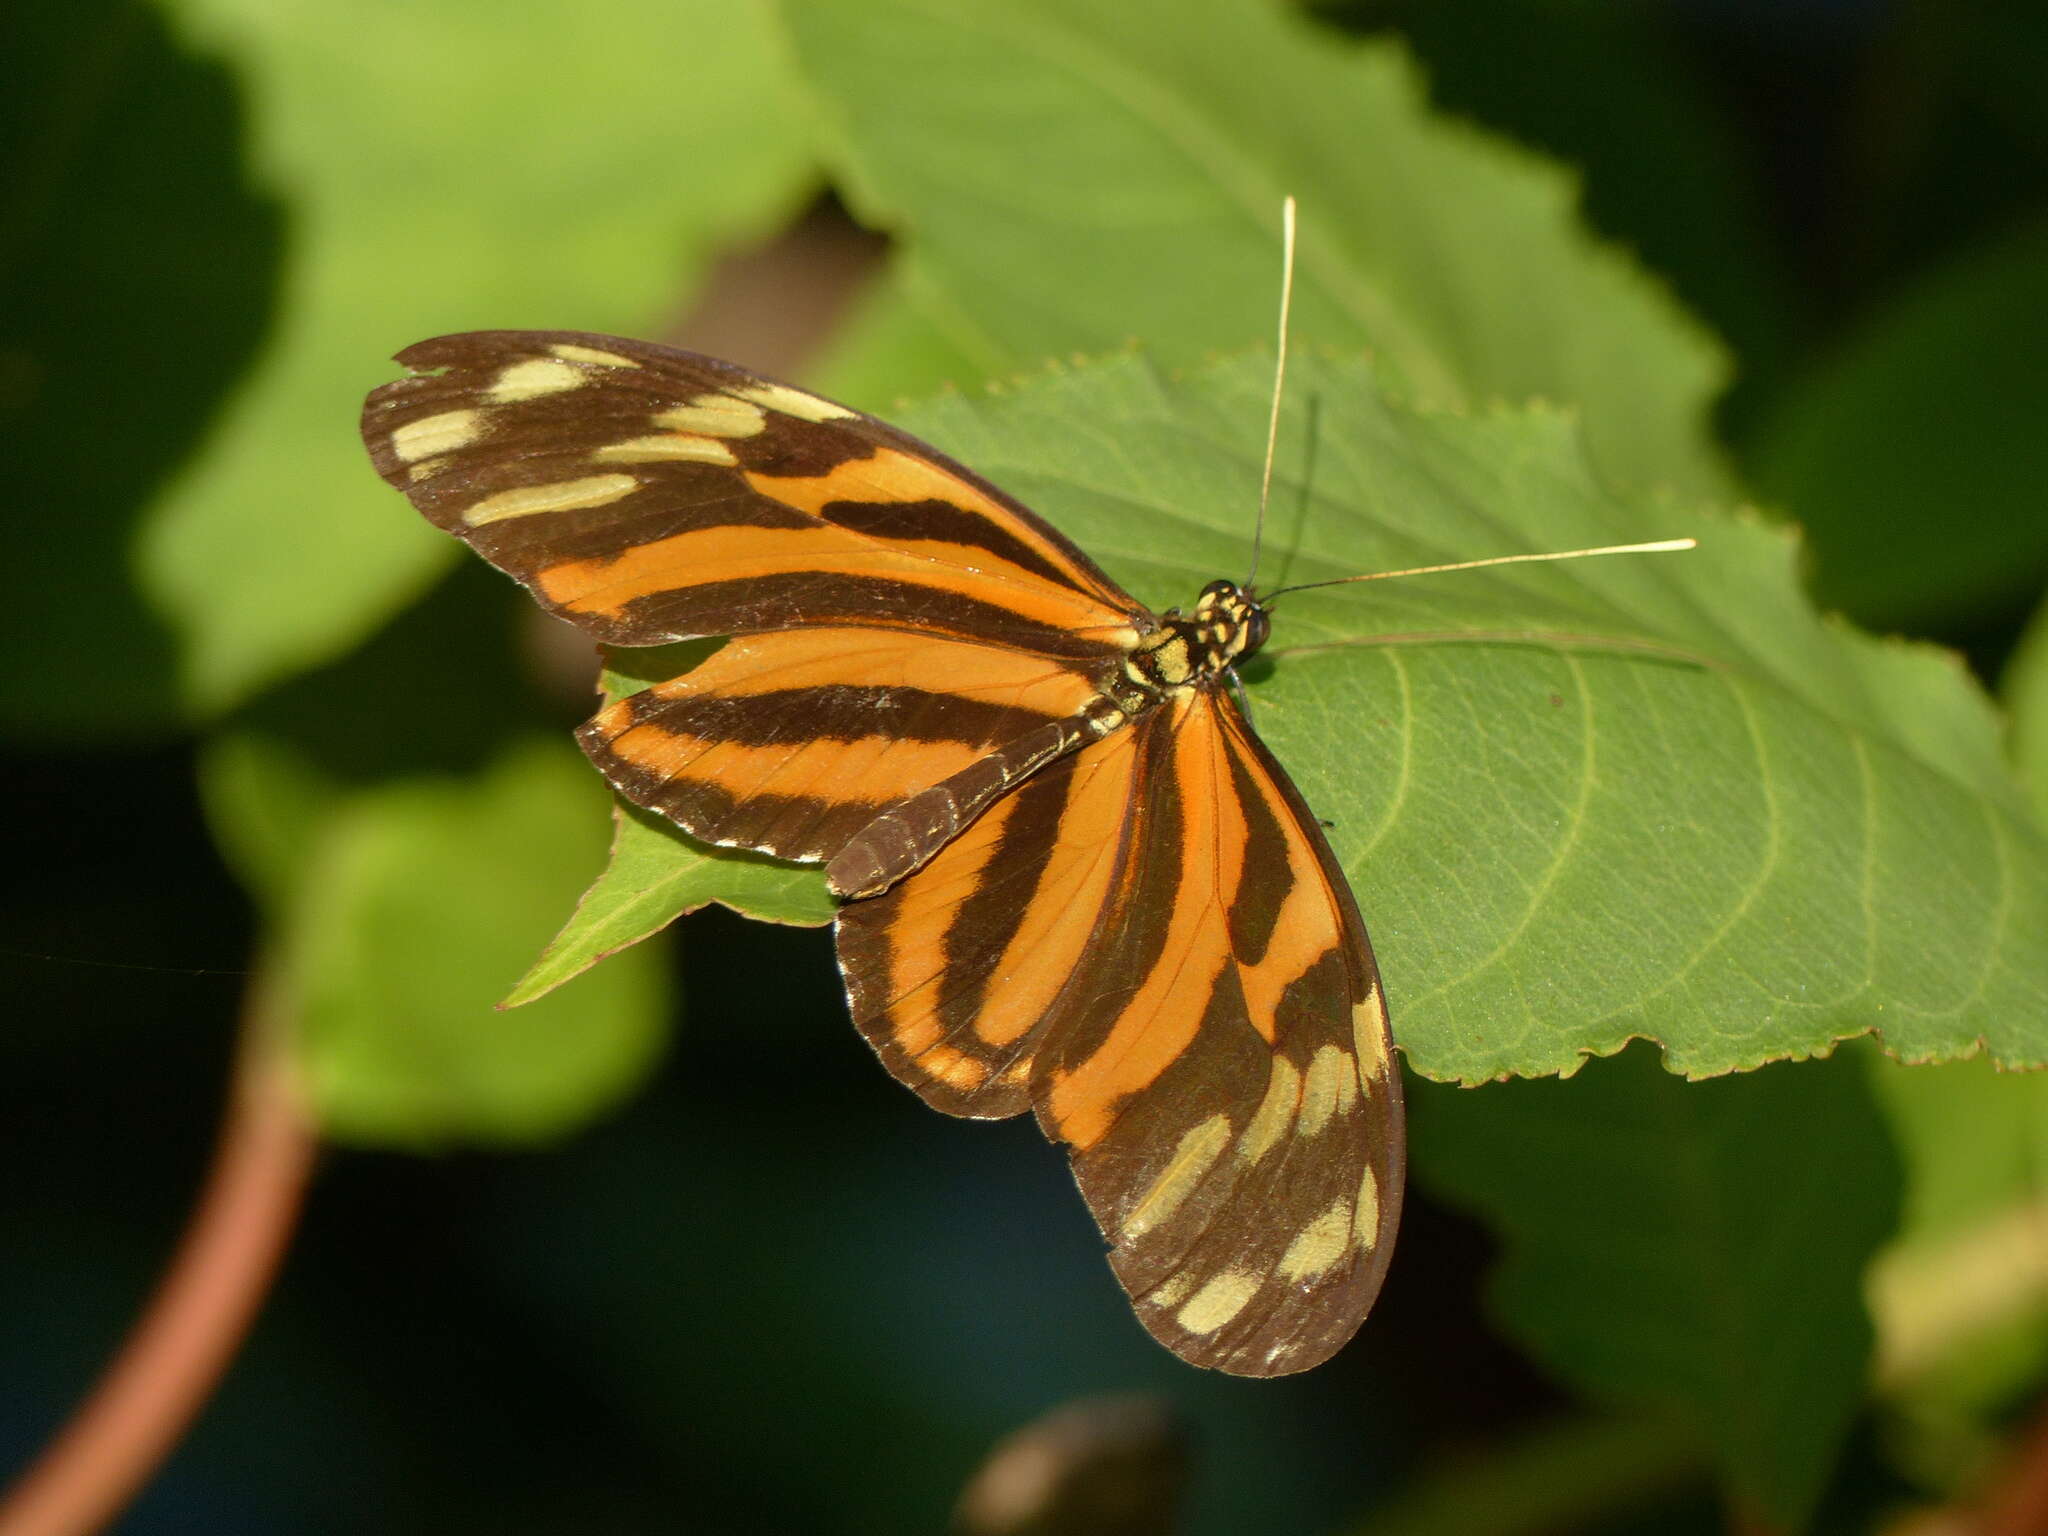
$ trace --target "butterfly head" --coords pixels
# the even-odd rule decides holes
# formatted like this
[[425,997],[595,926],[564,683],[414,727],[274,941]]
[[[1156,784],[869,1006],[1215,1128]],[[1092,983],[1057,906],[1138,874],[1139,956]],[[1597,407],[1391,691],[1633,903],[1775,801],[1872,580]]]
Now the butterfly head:
[[1204,672],[1217,673],[1250,658],[1264,645],[1270,632],[1267,610],[1249,590],[1230,580],[1216,580],[1207,585],[1199,596],[1190,621],[1197,665]]

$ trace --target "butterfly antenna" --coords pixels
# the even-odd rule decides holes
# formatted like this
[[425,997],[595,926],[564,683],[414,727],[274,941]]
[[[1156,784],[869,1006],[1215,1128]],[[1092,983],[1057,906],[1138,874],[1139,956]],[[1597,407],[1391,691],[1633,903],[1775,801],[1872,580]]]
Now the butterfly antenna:
[[1254,541],[1254,551],[1250,571],[1242,587],[1250,589],[1254,584],[1259,564],[1276,450],[1286,364],[1295,252],[1296,202],[1291,194],[1282,201],[1283,266],[1276,352],[1276,366]]
[[1697,548],[1697,540],[1686,538],[1588,548],[1558,552],[1517,554],[1398,570],[1368,573],[1286,587],[1267,595],[1262,601],[1268,603],[1285,594],[1324,587],[1391,578],[1458,571],[1513,564],[1557,561],[1600,556],[1680,551]]

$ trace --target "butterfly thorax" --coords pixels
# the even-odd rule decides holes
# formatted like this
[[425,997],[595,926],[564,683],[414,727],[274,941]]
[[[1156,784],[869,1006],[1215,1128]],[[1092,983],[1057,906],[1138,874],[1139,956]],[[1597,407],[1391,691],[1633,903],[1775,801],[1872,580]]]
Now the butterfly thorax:
[[1204,588],[1189,615],[1174,608],[1162,616],[1160,627],[1140,641],[1123,662],[1127,691],[1119,690],[1118,703],[1133,713],[1166,695],[1199,687],[1220,677],[1261,648],[1268,635],[1267,613],[1254,597],[1232,581],[1218,579]]

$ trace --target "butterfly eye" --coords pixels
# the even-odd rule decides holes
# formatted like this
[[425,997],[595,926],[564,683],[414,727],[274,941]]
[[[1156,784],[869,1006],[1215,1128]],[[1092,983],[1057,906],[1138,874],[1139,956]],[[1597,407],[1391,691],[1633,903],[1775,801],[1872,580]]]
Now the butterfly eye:
[[1248,659],[1260,650],[1269,638],[1270,630],[1270,619],[1264,607],[1253,604],[1248,608],[1245,639],[1237,659],[1241,661]]

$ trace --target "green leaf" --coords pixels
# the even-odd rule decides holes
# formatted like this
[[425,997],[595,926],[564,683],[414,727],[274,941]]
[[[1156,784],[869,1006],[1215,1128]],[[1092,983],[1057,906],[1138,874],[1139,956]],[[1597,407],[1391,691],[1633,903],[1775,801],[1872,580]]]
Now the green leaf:
[[601,824],[587,766],[560,741],[529,741],[508,751],[477,776],[408,779],[348,795],[320,820],[305,872],[281,924],[285,971],[299,1028],[297,1051],[324,1130],[339,1139],[424,1147],[454,1141],[523,1142],[559,1135],[606,1108],[638,1082],[663,1040],[662,966],[652,947],[619,959],[574,994],[510,1014],[493,1009],[492,999],[547,936],[564,887],[602,858]]
[[2010,717],[2010,750],[2022,783],[2029,789],[2041,818],[2048,821],[2048,603],[2043,603],[2036,611],[2028,627],[2007,662],[2001,681],[2001,693]]
[[1802,330],[1790,304],[1789,252],[1768,221],[1770,189],[1754,169],[1742,124],[1729,112],[1712,71],[1703,70],[1668,15],[1650,6],[1558,4],[1553,0],[1462,0],[1456,4],[1399,4],[1377,7],[1374,21],[1363,22],[1349,0],[1328,0],[1329,15],[1402,36],[1426,76],[1431,103],[1444,116],[1473,121],[1571,165],[1583,184],[1584,215],[1593,228],[1637,252],[1644,266],[1668,278],[1690,307],[1729,341],[1741,364],[1735,387],[1745,393],[1773,371]]
[[[1280,603],[1271,672],[1252,687],[1256,722],[1325,818],[1373,927],[1400,1037],[1420,1071],[1468,1080],[1560,1070],[1644,1033],[1665,1041],[1676,1069],[1701,1075],[1813,1050],[1876,1025],[1908,1057],[1968,1053],[1981,1032],[2005,1060],[2039,1062],[2048,1046],[2048,874],[2039,833],[2020,813],[1984,702],[1951,659],[1820,623],[1797,593],[1792,545],[1779,533],[1742,521],[1617,505],[1595,487],[1567,422],[1543,412],[1424,416],[1384,401],[1358,365],[1304,365],[1284,435],[1266,577],[1272,583],[1686,532],[1703,540],[1694,553],[1480,572],[1302,594]],[[1210,575],[1245,570],[1244,527],[1256,496],[1264,367],[1252,359],[1169,385],[1136,359],[1064,377],[996,404],[945,399],[906,421],[1040,507],[1150,603],[1184,600]]]
[[1500,1236],[1504,1252],[1488,1291],[1501,1324],[1557,1375],[1596,1398],[1685,1415],[1712,1452],[1736,1504],[1775,1526],[1797,1529],[1815,1506],[1863,1390],[1871,1331],[1861,1306],[1862,1268],[1895,1219],[1896,1167],[1859,1063],[1827,1061],[1687,1085],[1660,1071],[1652,1054],[1640,1049],[1565,1081],[1509,1084],[1471,1091],[1428,1088],[1411,1100],[1415,1170],[1424,1183],[1482,1215]]
[[931,323],[991,375],[1052,355],[1113,348],[1134,336],[1172,365],[1271,336],[1278,299],[1278,212],[1285,193],[1302,200],[1295,331],[1307,342],[1370,347],[1417,402],[1437,407],[1543,395],[1580,406],[1602,470],[1630,483],[1712,490],[1724,484],[1704,414],[1726,371],[1719,349],[1623,256],[1587,237],[1575,218],[1576,186],[1565,170],[1470,127],[1430,117],[1406,54],[1392,44],[1353,45],[1271,5],[1202,0],[1166,7],[1057,0],[782,0],[802,69],[818,96],[851,201],[868,222],[907,235],[902,283]]
[[[778,862],[746,850],[714,847],[691,838],[666,819],[620,800],[615,806],[615,835],[605,871],[583,896],[561,932],[500,1004],[515,1008],[539,998],[606,957],[659,931],[673,920],[715,900],[749,917],[799,926],[820,926],[832,920],[835,909],[819,870]],[[689,670],[716,649],[720,642],[700,640],[653,648],[609,651],[600,687],[607,702]]]
[[2025,601],[2048,580],[2048,516],[2043,515],[2041,486],[2048,481],[2048,439],[2040,430],[2040,365],[2048,346],[2048,222],[1957,259],[1875,315],[1799,384],[1782,390],[1744,458],[1761,488],[1801,520],[1813,543],[1817,597],[1869,624],[1920,628],[1967,623],[1989,606]]
[[258,367],[204,453],[155,510],[138,554],[144,587],[180,640],[183,691],[197,709],[218,710],[271,681],[339,653],[417,592],[454,550],[379,488],[352,429],[365,390],[389,376],[391,353],[425,336],[476,326],[529,325],[643,332],[661,320],[719,244],[767,229],[810,189],[807,125],[758,4],[634,0],[509,9],[471,0],[376,0],[346,8],[272,5],[263,0],[183,0],[174,11],[193,45],[232,62],[249,86],[251,155],[262,179],[289,203],[292,231],[286,305]]
[[532,1002],[611,955],[659,931],[677,918],[716,900],[749,917],[799,926],[819,926],[832,921],[836,911],[819,871],[778,863],[757,854],[702,845],[653,812],[622,804],[615,808],[615,831],[611,854],[602,874],[579,901],[569,921],[500,1004],[508,1009]]
[[[1696,552],[1499,569],[1303,593],[1280,600],[1270,652],[1250,669],[1254,721],[1324,819],[1374,935],[1399,1041],[1422,1074],[1466,1081],[1557,1072],[1644,1035],[1662,1041],[1673,1069],[1698,1077],[1824,1051],[1837,1039],[1879,1030],[1889,1050],[1914,1061],[1989,1050],[2009,1066],[2048,1062],[2048,847],[2002,762],[1992,713],[1959,664],[1932,649],[1878,642],[1816,617],[1800,595],[1789,536],[1749,520],[1617,502],[1595,482],[1568,420],[1552,412],[1420,413],[1385,399],[1365,364],[1303,359],[1283,429],[1263,581],[1273,585],[1469,558],[1693,533]],[[1171,382],[1134,356],[1048,377],[1004,398],[942,397],[901,421],[1037,507],[1155,609],[1187,602],[1209,578],[1245,572],[1260,470],[1268,364],[1250,357]]]

